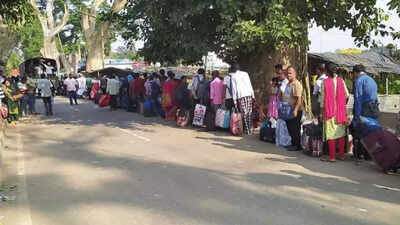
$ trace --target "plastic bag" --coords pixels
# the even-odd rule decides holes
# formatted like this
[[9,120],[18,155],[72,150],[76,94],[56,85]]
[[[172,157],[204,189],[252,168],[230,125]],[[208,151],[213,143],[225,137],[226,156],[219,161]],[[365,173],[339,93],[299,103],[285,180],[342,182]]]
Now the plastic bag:
[[285,121],[281,119],[278,119],[277,121],[276,134],[276,146],[279,147],[286,147],[291,145],[292,140],[287,128],[287,125]]

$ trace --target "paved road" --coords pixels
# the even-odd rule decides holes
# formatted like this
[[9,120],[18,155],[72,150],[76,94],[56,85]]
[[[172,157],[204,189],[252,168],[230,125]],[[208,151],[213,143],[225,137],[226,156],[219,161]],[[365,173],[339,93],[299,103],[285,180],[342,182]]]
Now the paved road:
[[88,102],[70,108],[65,98],[57,98],[55,107],[56,115],[51,118],[40,118],[12,129],[8,133],[7,149],[4,153],[6,162],[6,184],[18,184],[17,190],[10,193],[17,196],[17,200],[0,205],[0,221],[5,225],[17,224],[32,225],[83,225],[135,224],[142,225],[196,225],[252,225],[260,224],[285,225],[398,225],[400,220],[400,175],[383,175],[372,165],[367,163],[357,166],[352,162],[340,162],[336,164],[326,164],[298,153],[291,153],[266,143],[259,142],[256,137],[237,138],[223,132],[207,133],[194,129],[177,129],[173,124],[122,111],[112,112]]

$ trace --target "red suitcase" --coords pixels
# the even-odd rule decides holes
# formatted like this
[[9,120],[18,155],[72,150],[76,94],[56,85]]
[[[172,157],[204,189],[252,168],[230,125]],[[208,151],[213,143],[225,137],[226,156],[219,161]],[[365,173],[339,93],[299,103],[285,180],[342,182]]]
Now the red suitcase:
[[361,140],[362,143],[369,153],[377,165],[386,173],[391,171],[395,171],[400,168],[400,141],[391,133],[385,130],[377,131],[370,134],[366,137]]

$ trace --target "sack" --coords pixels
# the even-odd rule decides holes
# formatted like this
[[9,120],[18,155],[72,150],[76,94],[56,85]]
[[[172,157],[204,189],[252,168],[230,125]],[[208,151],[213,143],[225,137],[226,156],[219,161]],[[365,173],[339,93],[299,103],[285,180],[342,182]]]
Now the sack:
[[378,119],[380,115],[379,103],[377,101],[375,102],[369,102],[363,103],[362,108],[362,116],[367,117],[373,118],[374,119]]
[[271,121],[265,121],[261,126],[260,133],[260,137],[259,137],[261,141],[269,142],[271,143],[275,143],[276,139],[276,128],[272,128],[272,126]]
[[2,107],[0,108],[1,112],[1,115],[3,119],[7,119],[8,117],[8,108],[6,107]]
[[291,145],[292,140],[287,128],[287,125],[285,121],[281,119],[279,119],[277,120],[276,137],[276,146],[279,147],[286,147]]
[[229,128],[230,118],[230,111],[225,110],[221,109],[218,109],[216,113],[215,121],[215,125],[218,127],[222,128],[227,129]]
[[235,109],[231,111],[233,112],[232,113],[230,121],[230,130],[232,134],[232,135],[237,136],[242,136],[243,134],[243,117],[242,113],[241,113],[237,111],[239,110]]
[[99,100],[99,106],[102,107],[106,107],[110,105],[111,97],[111,96],[107,94],[108,95],[102,95]]
[[178,110],[177,106],[175,106],[171,107],[166,113],[165,118],[167,121],[176,121],[177,119],[177,110]]
[[189,117],[190,117],[189,111],[179,109],[177,112],[177,126],[180,127],[186,127],[189,121]]
[[206,114],[205,119],[206,130],[209,131],[214,131],[216,130],[215,121],[215,113],[210,110],[208,110]]
[[372,157],[376,164],[385,172],[389,172],[393,170],[396,170],[400,168],[400,142],[391,132],[384,130],[382,131],[375,132],[369,135],[361,141],[364,146]]
[[144,104],[144,114],[142,114],[146,117],[153,117],[154,115],[153,105],[151,101],[149,100],[147,100]]
[[193,120],[193,125],[196,126],[203,126],[204,122],[204,120],[206,112],[206,106],[198,104],[197,104],[195,108]]
[[285,121],[289,120],[293,118],[292,110],[292,106],[285,102],[279,102],[278,110],[279,118],[280,119]]

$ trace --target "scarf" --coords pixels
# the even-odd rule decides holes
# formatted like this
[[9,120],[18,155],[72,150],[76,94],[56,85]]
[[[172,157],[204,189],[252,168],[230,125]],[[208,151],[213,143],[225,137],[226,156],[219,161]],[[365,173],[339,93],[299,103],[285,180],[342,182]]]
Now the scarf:
[[346,97],[345,92],[344,81],[339,77],[335,78],[337,79],[336,96],[336,100],[335,97],[335,93],[334,95],[335,89],[334,82],[333,78],[330,77],[325,80],[324,81],[324,96],[325,116],[326,120],[328,120],[334,117],[336,118],[336,123],[339,124],[346,124],[347,117],[346,112]]

